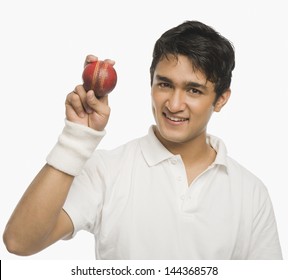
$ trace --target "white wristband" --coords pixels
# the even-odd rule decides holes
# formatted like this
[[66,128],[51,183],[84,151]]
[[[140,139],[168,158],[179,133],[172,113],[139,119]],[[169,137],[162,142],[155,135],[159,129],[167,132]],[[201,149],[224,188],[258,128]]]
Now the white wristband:
[[61,134],[58,139],[58,141],[46,158],[48,164],[61,171],[73,176],[75,176],[79,174],[87,160],[88,160],[101,140],[105,134],[105,130],[101,131],[97,131],[86,126],[74,123],[69,121],[65,119],[65,126]]

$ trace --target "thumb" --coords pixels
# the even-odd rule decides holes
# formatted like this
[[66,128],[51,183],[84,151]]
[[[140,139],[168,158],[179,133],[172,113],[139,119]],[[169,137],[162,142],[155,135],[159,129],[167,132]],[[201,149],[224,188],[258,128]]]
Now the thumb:
[[90,107],[95,110],[95,107],[99,104],[99,100],[96,97],[93,90],[89,90],[87,93],[86,97],[86,101],[89,106]]
[[97,111],[97,108],[99,108],[99,105],[104,104],[101,106],[106,105],[108,105],[108,97],[107,95],[103,97],[99,98],[96,97],[93,90],[90,90],[87,92],[86,101],[89,107],[93,109],[95,111]]

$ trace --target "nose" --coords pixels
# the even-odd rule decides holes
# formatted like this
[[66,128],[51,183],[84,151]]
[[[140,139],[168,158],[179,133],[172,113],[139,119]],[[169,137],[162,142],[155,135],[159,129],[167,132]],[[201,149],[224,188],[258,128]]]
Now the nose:
[[186,96],[185,93],[179,90],[175,90],[169,97],[166,103],[166,106],[171,113],[174,113],[184,111],[184,110],[186,106],[185,100]]

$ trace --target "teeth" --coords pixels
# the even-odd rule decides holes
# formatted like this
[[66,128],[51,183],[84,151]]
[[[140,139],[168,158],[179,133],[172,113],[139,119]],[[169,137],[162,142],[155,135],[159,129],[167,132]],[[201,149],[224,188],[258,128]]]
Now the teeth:
[[182,122],[188,120],[187,118],[179,118],[168,116],[166,115],[167,118],[173,121],[178,122]]

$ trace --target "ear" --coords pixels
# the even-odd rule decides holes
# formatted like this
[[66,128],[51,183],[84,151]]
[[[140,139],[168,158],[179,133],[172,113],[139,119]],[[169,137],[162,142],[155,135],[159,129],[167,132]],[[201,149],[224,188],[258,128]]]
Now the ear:
[[230,87],[229,89],[228,89],[220,96],[218,98],[214,106],[214,111],[216,112],[220,112],[222,108],[228,101],[230,97],[231,93]]

